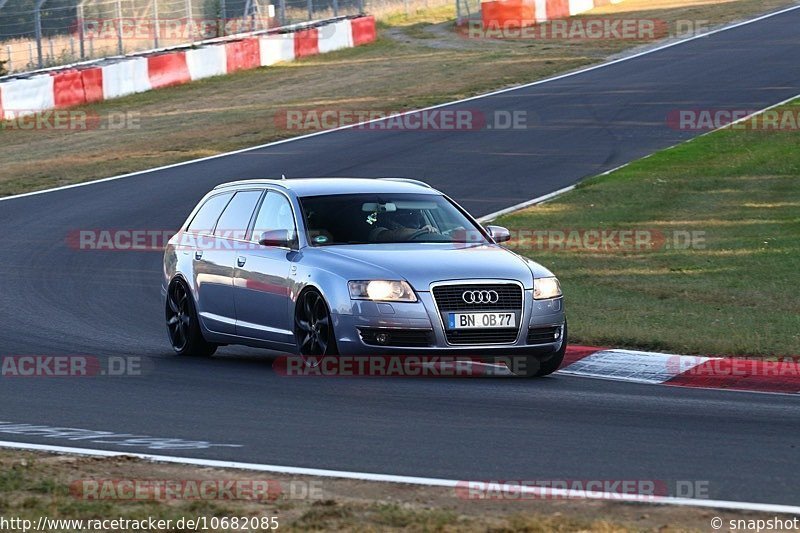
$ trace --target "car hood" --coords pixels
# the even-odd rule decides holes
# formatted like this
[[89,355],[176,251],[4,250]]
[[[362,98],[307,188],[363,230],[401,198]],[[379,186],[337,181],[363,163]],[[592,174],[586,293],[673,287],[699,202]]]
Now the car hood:
[[327,255],[331,255],[365,266],[371,265],[376,275],[384,276],[390,272],[398,279],[406,279],[417,291],[428,291],[431,283],[436,281],[466,279],[508,279],[521,281],[525,288],[532,288],[533,278],[551,275],[548,270],[535,263],[497,245],[487,244],[409,243],[397,244],[343,245],[332,246],[316,249]]

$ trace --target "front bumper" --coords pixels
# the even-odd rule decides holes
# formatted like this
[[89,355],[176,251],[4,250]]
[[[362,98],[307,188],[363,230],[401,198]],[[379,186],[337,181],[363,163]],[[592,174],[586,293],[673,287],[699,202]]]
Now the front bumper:
[[[346,355],[449,355],[483,359],[494,359],[505,356],[533,356],[545,360],[559,351],[566,340],[563,335],[565,320],[563,301],[561,297],[551,300],[534,300],[532,290],[524,290],[523,306],[519,329],[514,342],[499,344],[450,344],[447,340],[443,322],[439,315],[431,292],[418,292],[419,301],[414,303],[378,303],[367,301],[354,301],[351,313],[332,313],[333,325],[339,352]],[[375,341],[375,333],[385,332],[390,340],[385,346]],[[550,330],[556,332],[551,342],[545,340]],[[392,337],[392,331],[403,333]],[[426,334],[428,341],[423,341]],[[534,334],[528,335],[532,329]]]

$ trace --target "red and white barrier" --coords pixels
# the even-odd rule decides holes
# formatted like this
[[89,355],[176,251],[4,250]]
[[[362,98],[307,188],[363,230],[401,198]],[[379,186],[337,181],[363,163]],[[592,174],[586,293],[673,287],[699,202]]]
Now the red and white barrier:
[[230,73],[240,70],[256,68],[261,66],[259,42],[257,38],[249,38],[238,41],[233,41],[225,43],[227,72]]
[[154,89],[186,83],[196,80],[293,60],[298,58],[366,44],[375,40],[376,32],[374,16],[340,20],[315,27],[301,29],[291,33],[266,35],[204,46],[196,49],[170,51],[142,57],[132,57],[85,68],[67,68],[24,78],[15,78],[0,83],[0,118],[11,118],[57,108],[62,108],[121,97]]
[[96,67],[92,67],[81,70],[81,75],[86,103],[91,103],[101,101],[104,99],[103,83],[103,72],[102,68]]
[[352,28],[350,20],[343,20],[332,24],[323,26],[319,29],[318,38],[318,43],[319,53],[325,53],[347,48],[353,47],[353,41]]
[[181,51],[151,56],[147,58],[148,66],[148,75],[152,89],[182,84],[192,81],[186,59],[186,53]]
[[208,46],[186,51],[186,61],[190,76],[192,80],[197,80],[210,77],[227,74],[226,63],[227,65],[226,51],[223,46]]
[[375,20],[373,16],[366,16],[350,20],[352,30],[353,46],[358,46],[370,43],[375,41],[377,36]]
[[270,66],[282,62],[289,62],[295,60],[294,38],[294,34],[277,34],[263,36],[259,39],[260,49],[261,66]]
[[319,28],[307,28],[294,33],[294,50],[295,58],[299,58],[319,54]]
[[612,4],[619,3],[623,0],[483,0],[481,4],[481,13],[483,25],[485,29],[522,27],[551,20],[566,18],[586,12],[594,8]]
[[62,108],[85,104],[86,99],[81,72],[78,70],[67,70],[53,74],[53,84],[54,104],[56,108]]
[[121,97],[137,93],[151,90],[152,86],[149,79],[148,62],[146,58],[141,57],[137,57],[102,66],[103,76],[103,94],[105,100]]
[[2,84],[2,101],[3,117],[7,119],[28,115],[54,108],[55,102],[53,77],[47,74],[34,76],[26,79],[15,79]]
[[594,0],[569,0],[569,11],[570,17],[590,10],[594,8],[595,6]]

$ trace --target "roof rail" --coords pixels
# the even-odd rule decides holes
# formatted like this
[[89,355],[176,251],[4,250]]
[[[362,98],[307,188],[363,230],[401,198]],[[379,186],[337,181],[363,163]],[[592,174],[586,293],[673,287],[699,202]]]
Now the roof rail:
[[265,178],[261,179],[245,179],[228,182],[220,184],[214,187],[214,190],[230,187],[238,186],[243,185],[257,185],[261,184],[270,185],[277,185],[285,188],[285,185],[281,183],[285,179],[276,179]]
[[398,177],[383,177],[378,179],[393,181],[409,183],[419,185],[428,188],[433,188],[428,184],[420,180],[408,178]]

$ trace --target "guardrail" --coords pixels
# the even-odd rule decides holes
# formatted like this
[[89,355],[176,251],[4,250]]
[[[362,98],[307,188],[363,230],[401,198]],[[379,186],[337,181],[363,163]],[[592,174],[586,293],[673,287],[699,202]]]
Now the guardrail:
[[260,30],[284,28],[300,23],[354,15],[365,12],[364,0],[0,0],[0,62],[4,63],[6,72],[24,71],[77,62],[89,59],[200,42],[209,39]]
[[57,108],[63,108],[111,99],[196,80],[293,60],[298,58],[360,45],[374,41],[376,37],[375,19],[371,16],[355,16],[296,26],[290,30],[270,31],[210,41],[198,46],[187,46],[95,61],[69,67],[36,72],[0,80],[0,118],[11,120]]

